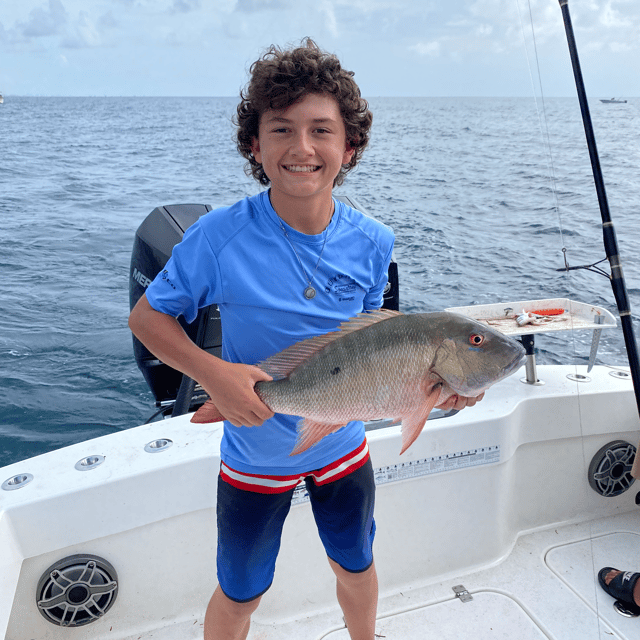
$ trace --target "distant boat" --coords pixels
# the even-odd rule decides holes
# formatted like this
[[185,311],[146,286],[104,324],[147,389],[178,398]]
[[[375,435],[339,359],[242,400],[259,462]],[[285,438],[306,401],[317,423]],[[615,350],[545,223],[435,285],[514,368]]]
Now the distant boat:
[[0,94],[0,104],[3,104],[4,100],[3,96],[4,95]]
[[618,104],[627,103],[627,100],[622,100],[614,98],[610,98],[612,99],[601,99],[601,102],[607,104]]

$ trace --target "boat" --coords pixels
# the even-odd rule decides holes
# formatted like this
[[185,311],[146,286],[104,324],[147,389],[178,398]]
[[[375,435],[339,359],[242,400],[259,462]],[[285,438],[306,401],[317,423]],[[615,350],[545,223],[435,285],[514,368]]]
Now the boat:
[[627,100],[618,99],[614,98],[609,98],[611,99],[600,99],[601,102],[607,104],[620,104],[627,103]]
[[2,94],[0,94],[0,104],[3,104],[4,102],[4,98]]
[[[523,369],[491,388],[482,402],[461,412],[435,413],[413,446],[400,456],[400,425],[384,420],[365,425],[377,482],[375,558],[381,587],[375,637],[400,639],[479,640],[516,637],[526,640],[635,640],[639,623],[598,586],[597,571],[603,566],[640,570],[640,494],[632,473],[640,427],[632,370],[620,363],[601,364],[596,361],[599,332],[616,330],[616,318],[603,307],[552,296],[542,300],[502,301],[454,309],[523,339],[529,356]],[[135,357],[166,418],[54,451],[0,469],[0,636],[8,640],[160,640],[201,638],[205,608],[215,587],[216,491],[222,423],[192,424],[189,416],[200,399],[199,390],[135,347]],[[335,598],[335,581],[317,536],[307,496],[298,489],[285,527],[275,580],[252,619],[249,640],[348,640],[349,636]],[[132,302],[149,280],[191,222],[208,210],[208,205],[169,205],[155,208],[139,228],[132,258],[130,295]],[[594,332],[589,363],[537,365],[533,340],[544,340],[550,332],[569,339],[574,328]],[[214,309],[197,321],[202,348],[217,349],[218,318]],[[398,304],[392,281],[386,305]],[[545,321],[518,323],[525,313]]]

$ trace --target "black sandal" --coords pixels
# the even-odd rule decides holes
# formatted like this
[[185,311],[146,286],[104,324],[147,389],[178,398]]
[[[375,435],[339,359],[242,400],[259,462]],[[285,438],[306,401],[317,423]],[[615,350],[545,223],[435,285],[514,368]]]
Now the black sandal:
[[634,603],[633,592],[636,584],[640,578],[640,573],[622,572],[617,575],[607,584],[604,578],[612,571],[619,571],[611,567],[606,567],[601,569],[598,575],[599,584],[605,592],[622,603],[625,609],[635,615],[640,615],[640,606]]

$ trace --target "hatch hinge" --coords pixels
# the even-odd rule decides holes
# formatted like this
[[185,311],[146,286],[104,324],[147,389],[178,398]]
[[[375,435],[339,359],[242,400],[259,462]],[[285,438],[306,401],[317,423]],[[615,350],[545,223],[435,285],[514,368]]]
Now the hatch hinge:
[[465,603],[473,600],[473,597],[463,585],[457,585],[452,588],[456,597],[460,599],[461,601]]

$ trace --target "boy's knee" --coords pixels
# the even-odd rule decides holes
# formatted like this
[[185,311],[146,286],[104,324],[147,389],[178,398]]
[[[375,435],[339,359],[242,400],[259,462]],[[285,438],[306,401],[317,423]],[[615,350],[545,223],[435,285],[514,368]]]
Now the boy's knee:
[[349,571],[341,566],[337,563],[329,558],[329,562],[339,582],[347,586],[355,588],[368,584],[376,576],[375,569],[373,562],[368,568],[362,571],[356,572]]
[[245,618],[253,613],[258,607],[262,596],[259,596],[247,602],[240,602],[230,599],[219,586],[214,595],[217,599],[220,606],[229,617],[236,618]]

